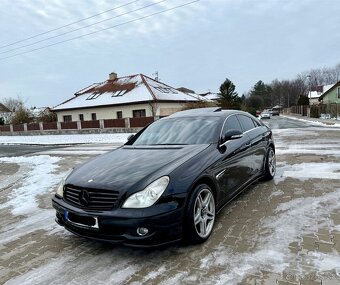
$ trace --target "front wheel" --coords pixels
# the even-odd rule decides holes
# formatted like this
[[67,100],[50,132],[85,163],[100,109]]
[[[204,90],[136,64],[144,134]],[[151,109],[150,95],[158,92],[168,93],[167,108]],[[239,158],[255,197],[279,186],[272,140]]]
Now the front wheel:
[[205,184],[202,184],[197,186],[189,199],[189,201],[185,223],[185,239],[190,243],[196,244],[201,243],[207,240],[211,234],[214,225],[215,217],[215,199],[212,191],[209,186]]
[[276,158],[274,150],[272,147],[270,147],[267,153],[265,164],[264,174],[264,178],[267,180],[271,180],[274,178],[276,171]]

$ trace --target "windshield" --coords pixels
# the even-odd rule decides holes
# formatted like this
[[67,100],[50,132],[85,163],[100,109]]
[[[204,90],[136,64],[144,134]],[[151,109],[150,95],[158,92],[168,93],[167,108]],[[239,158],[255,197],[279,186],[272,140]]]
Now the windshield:
[[167,119],[157,121],[148,127],[136,140],[132,145],[172,145],[195,144],[209,144],[214,142],[215,135],[217,126],[218,126],[219,117],[183,117],[179,118]]

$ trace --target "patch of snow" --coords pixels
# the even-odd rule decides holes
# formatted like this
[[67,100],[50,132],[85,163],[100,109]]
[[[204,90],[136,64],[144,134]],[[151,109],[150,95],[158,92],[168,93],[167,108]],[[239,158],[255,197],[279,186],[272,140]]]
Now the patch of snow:
[[260,230],[268,233],[264,236],[259,236],[249,237],[254,242],[259,245],[256,249],[243,253],[233,253],[232,247],[221,244],[219,250],[208,254],[201,262],[201,269],[203,270],[211,267],[218,266],[225,269],[222,274],[213,276],[213,284],[236,284],[242,281],[244,278],[261,270],[280,274],[292,263],[300,274],[307,274],[308,268],[301,268],[298,261],[296,265],[296,258],[308,260],[312,260],[314,265],[310,270],[322,272],[322,271],[339,270],[340,257],[334,253],[325,254],[309,252],[304,255],[297,257],[295,253],[291,253],[289,247],[290,243],[299,241],[301,237],[314,233],[315,227],[311,226],[317,221],[320,223],[325,222],[326,217],[335,210],[337,210],[340,202],[340,189],[333,192],[317,197],[298,198],[285,203],[280,204],[276,209],[276,215],[264,219],[257,225]]
[[270,196],[269,195],[269,199],[270,201],[273,197],[280,196],[284,195],[284,192],[282,190],[278,190],[273,192],[272,192]]
[[18,184],[10,193],[7,201],[0,205],[0,210],[9,209],[12,214],[16,216],[23,216],[23,219],[13,227],[11,224],[1,229],[0,238],[1,243],[5,243],[18,238],[23,235],[25,235],[38,229],[50,230],[55,229],[56,225],[53,221],[55,215],[55,211],[51,209],[42,209],[38,207],[38,196],[49,193],[55,189],[58,184],[65,175],[65,172],[55,174],[58,167],[59,157],[52,157],[44,155],[39,156],[25,157],[4,157],[0,158],[0,162],[17,163],[25,167],[26,171],[18,183]]
[[336,122],[336,120],[331,120],[330,118],[329,122],[323,121],[319,121],[316,119],[310,118],[306,119],[302,118],[297,118],[293,116],[283,115],[281,116],[286,117],[288,117],[287,118],[306,123],[310,125],[317,126],[326,126],[332,128],[340,128],[340,123]]
[[288,177],[295,178],[302,180],[302,181],[310,179],[340,179],[340,163],[333,163],[329,162],[327,163],[303,163],[291,165],[285,165],[282,169],[278,168],[278,171],[275,177],[276,182],[284,180],[284,178]]
[[6,285],[29,285],[34,284],[38,285],[51,284],[126,284],[143,265],[136,262],[135,256],[133,250],[127,250],[128,255],[121,250],[117,249],[113,252],[108,248],[103,250],[102,246],[93,242],[84,242],[72,251],[77,254],[62,254],[56,259],[51,259],[48,263],[24,273],[21,275],[8,281]]
[[317,149],[312,149],[294,148],[289,146],[289,148],[287,149],[277,149],[276,152],[277,155],[297,154],[308,154],[324,156],[336,156],[336,157],[340,156],[340,148],[339,150],[333,149],[321,149],[315,150]]
[[0,205],[0,209],[2,209],[10,207],[13,215],[27,215],[32,213],[37,207],[37,196],[47,193],[51,191],[51,186],[58,184],[62,178],[63,174],[58,175],[54,174],[58,166],[57,164],[61,158],[46,156],[33,156],[31,157],[6,157],[0,158],[0,162],[7,162],[28,165],[30,168],[28,172],[21,182],[22,186],[14,189],[11,193],[8,201]]

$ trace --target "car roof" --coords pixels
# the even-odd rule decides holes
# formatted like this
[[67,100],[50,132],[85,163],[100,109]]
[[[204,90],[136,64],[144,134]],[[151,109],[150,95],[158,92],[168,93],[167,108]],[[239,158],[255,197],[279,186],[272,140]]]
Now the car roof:
[[208,116],[211,117],[226,117],[232,114],[244,114],[249,115],[251,114],[242,111],[234,110],[223,110],[222,108],[218,107],[212,107],[208,108],[200,108],[187,110],[178,112],[173,114],[166,118],[185,117]]

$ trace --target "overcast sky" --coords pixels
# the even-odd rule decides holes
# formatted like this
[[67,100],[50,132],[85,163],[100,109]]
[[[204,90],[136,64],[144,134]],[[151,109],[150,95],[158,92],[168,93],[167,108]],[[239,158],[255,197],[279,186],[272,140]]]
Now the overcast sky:
[[[75,92],[95,82],[101,82],[107,79],[110,72],[115,71],[120,76],[142,73],[152,77],[154,72],[158,70],[161,81],[175,87],[185,86],[198,92],[212,91],[217,92],[220,85],[227,77],[233,81],[239,94],[246,92],[260,79],[268,83],[275,79],[293,79],[298,73],[314,68],[327,66],[332,67],[340,62],[340,0],[202,0],[184,7],[138,21],[116,27],[117,25],[192,1],[193,0],[167,0],[155,5],[135,12],[130,12],[161,0],[139,0],[127,5],[131,0],[48,0],[0,0],[0,100],[7,97],[22,97],[28,106],[54,106],[72,97]],[[5,47],[4,46],[122,5],[126,6],[38,37]],[[109,27],[115,28],[35,51],[27,51],[97,31]],[[98,21],[102,23],[81,29]],[[62,34],[67,34],[43,41],[47,38]],[[9,57],[24,52],[29,53]],[[103,20],[116,17],[108,21]]]

